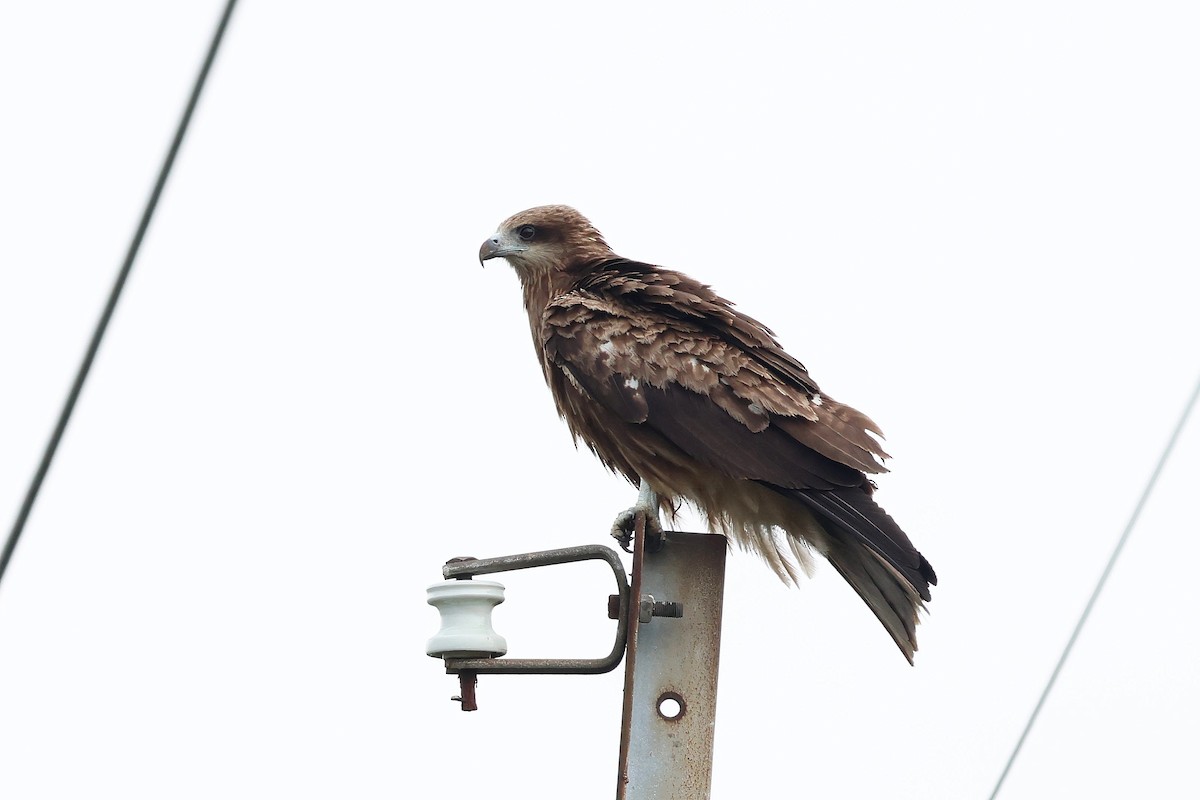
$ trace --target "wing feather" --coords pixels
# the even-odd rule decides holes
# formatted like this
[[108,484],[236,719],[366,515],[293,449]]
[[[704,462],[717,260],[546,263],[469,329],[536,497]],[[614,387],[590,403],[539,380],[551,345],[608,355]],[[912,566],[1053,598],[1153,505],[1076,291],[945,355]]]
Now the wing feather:
[[739,313],[707,287],[680,274],[620,259],[590,270],[575,290],[553,299],[543,315],[543,349],[548,361],[624,421],[649,425],[695,457],[737,479],[763,480],[785,489],[845,487],[862,484],[860,472],[884,472],[877,459],[887,456],[859,422],[866,417],[823,396],[803,365],[782,350],[766,327]]

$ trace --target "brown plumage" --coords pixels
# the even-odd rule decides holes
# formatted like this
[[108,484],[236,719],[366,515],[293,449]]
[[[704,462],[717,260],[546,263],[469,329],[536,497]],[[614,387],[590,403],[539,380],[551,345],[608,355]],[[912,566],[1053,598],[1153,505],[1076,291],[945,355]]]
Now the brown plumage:
[[823,394],[804,366],[781,348],[768,328],[736,310],[707,286],[675,271],[618,257],[586,218],[567,206],[543,206],[510,216],[480,249],[480,260],[505,257],[520,278],[535,348],[558,409],[576,439],[581,440],[609,467],[637,485],[644,479],[668,507],[683,498],[705,512],[710,525],[763,557],[783,580],[796,580],[795,561],[808,571],[810,549],[824,555],[868,604],[910,662],[917,647],[914,630],[936,574],[895,522],[872,499],[873,486],[865,474],[884,472],[878,429],[869,417]]

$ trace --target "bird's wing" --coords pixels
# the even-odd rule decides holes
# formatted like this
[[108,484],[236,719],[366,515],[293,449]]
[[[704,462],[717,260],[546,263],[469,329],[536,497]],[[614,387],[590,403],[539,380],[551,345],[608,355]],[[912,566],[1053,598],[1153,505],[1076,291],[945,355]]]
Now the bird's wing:
[[780,348],[767,328],[735,310],[707,287],[677,273],[634,262],[619,261],[609,269],[593,269],[585,283],[550,302],[543,315],[542,342],[547,365],[561,369],[578,389],[627,423],[648,426],[692,458],[730,478],[757,481],[794,496],[846,535],[880,554],[928,599],[927,580],[933,572],[899,527],[870,497],[871,487],[863,474],[885,471],[877,459],[887,457],[872,434],[879,430],[866,416],[823,395],[802,365]]
[[822,395],[804,366],[781,349],[765,326],[736,311],[709,288],[682,275],[634,262],[620,261],[610,270],[593,270],[586,284],[553,300],[543,313],[542,342],[547,361],[565,372],[586,393],[627,422],[648,425],[696,459],[730,477],[763,481],[784,489],[854,487],[863,484],[862,472],[884,472],[877,458],[887,456],[869,432],[879,430],[865,416]]

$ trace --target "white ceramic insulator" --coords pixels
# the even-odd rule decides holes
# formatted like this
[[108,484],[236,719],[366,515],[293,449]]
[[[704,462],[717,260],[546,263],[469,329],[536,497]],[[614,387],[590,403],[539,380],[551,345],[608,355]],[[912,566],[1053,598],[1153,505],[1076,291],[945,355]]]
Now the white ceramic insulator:
[[507,642],[492,629],[491,615],[493,608],[504,600],[504,586],[498,582],[474,580],[447,580],[427,588],[427,602],[437,608],[441,616],[441,630],[427,642],[427,655],[440,658],[475,658],[500,656],[507,652]]

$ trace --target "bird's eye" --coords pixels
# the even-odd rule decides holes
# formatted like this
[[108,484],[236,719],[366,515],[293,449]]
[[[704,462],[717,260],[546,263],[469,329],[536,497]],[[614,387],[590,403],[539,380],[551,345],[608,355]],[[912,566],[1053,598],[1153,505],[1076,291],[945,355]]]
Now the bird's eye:
[[517,230],[518,236],[522,241],[528,242],[533,240],[536,236],[537,230],[533,225],[524,225]]

